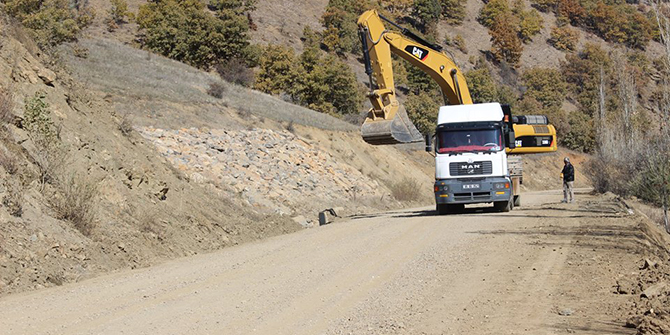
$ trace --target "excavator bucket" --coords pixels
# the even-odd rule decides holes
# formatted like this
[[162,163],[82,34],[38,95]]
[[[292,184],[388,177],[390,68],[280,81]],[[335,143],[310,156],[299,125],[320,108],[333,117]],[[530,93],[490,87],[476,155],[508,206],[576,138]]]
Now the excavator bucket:
[[407,143],[423,142],[424,140],[422,135],[410,120],[404,107],[400,106],[394,118],[391,120],[382,119],[374,120],[368,117],[365,121],[361,128],[362,136],[365,142],[374,145],[383,145]]

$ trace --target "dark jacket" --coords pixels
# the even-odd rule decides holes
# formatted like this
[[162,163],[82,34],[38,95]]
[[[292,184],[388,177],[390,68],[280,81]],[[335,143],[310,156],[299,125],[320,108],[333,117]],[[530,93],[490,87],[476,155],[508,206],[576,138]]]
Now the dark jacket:
[[568,162],[564,167],[562,171],[564,182],[570,182],[574,181],[574,168],[572,164]]

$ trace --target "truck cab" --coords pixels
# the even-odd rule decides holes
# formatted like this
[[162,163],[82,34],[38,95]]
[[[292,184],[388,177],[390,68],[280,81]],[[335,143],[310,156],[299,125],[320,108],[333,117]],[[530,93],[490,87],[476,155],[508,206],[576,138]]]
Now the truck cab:
[[514,183],[508,167],[508,157],[505,148],[514,147],[514,135],[509,108],[498,103],[486,103],[482,104],[442,106],[439,111],[435,136],[435,155],[436,165],[434,190],[437,210],[439,215],[462,210],[465,204],[486,203],[493,203],[496,210],[503,211],[512,210],[514,203]]

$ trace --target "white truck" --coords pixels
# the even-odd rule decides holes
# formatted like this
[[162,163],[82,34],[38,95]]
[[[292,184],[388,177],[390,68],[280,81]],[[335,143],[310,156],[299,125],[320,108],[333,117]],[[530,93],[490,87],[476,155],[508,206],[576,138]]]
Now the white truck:
[[[434,137],[435,167],[435,182],[434,189],[437,213],[442,214],[461,211],[465,204],[492,203],[497,211],[510,211],[514,206],[515,200],[519,202],[518,190],[522,171],[515,166],[520,160],[514,160],[515,169],[510,169],[506,148],[515,148],[515,139],[510,109],[497,103],[442,106],[439,110],[436,133]],[[429,144],[427,150],[433,150]]]

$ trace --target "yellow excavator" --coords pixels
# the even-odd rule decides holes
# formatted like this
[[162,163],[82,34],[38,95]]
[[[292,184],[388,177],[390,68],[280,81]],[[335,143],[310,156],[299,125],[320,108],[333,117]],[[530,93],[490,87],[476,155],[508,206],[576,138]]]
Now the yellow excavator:
[[[394,83],[392,64],[392,53],[404,59],[426,73],[439,85],[446,105],[454,105],[473,104],[465,78],[454,62],[442,51],[442,47],[429,42],[381,15],[375,10],[369,10],[362,14],[358,20],[360,38],[362,43],[365,66],[365,71],[369,78],[370,90],[368,96],[372,106],[361,129],[363,139],[368,143],[376,145],[420,142],[424,141],[424,135],[420,133],[409,119],[404,108],[398,101]],[[544,116],[518,116],[513,118],[513,127],[516,138],[516,145],[514,149],[507,148],[507,153],[533,153],[552,152],[557,150],[555,129]],[[399,32],[387,30],[382,20],[396,28]]]

